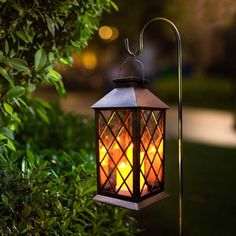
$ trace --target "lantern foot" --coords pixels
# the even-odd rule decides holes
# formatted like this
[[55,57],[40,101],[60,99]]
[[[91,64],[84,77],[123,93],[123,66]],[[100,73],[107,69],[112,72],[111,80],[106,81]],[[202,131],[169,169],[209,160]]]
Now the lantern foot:
[[155,195],[139,202],[133,202],[125,200],[114,198],[102,195],[97,194],[93,199],[93,200],[108,204],[117,206],[129,209],[138,211],[156,202],[158,202],[170,196],[169,195],[169,194],[165,192],[161,192],[161,193]]

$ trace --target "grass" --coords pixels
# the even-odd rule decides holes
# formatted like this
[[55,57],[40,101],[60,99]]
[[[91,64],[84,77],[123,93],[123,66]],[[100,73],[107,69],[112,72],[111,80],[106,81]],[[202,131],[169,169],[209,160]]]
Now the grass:
[[[236,236],[236,179],[235,175],[236,159],[236,149],[230,149],[191,143],[185,143],[184,146],[184,226],[184,235],[189,236],[207,236],[211,235],[218,236]],[[140,227],[146,229],[137,236],[178,236],[178,182],[177,143],[171,141],[166,144],[166,166],[165,189],[171,196],[167,199],[153,205],[140,212],[133,213],[138,220]]]
[[[235,105],[236,99],[234,95],[236,88],[236,83],[229,79],[225,78],[213,78],[204,76],[202,77],[184,77],[183,84],[183,97],[184,105],[199,107],[215,108],[222,109],[233,110]],[[177,79],[173,76],[164,76],[164,79],[161,75],[161,79],[157,79],[151,82],[151,89],[164,101],[170,103],[177,103],[178,98],[177,85]]]

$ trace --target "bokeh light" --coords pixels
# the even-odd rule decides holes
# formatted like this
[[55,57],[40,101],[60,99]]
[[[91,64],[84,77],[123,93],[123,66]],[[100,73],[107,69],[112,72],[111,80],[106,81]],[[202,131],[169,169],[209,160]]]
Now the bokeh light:
[[96,52],[90,51],[84,51],[81,56],[82,63],[85,68],[90,70],[94,69],[97,65],[97,57],[95,53]]
[[105,26],[103,26],[99,28],[99,32],[98,33],[101,39],[106,40],[112,41],[113,40],[117,39],[119,35],[119,30],[115,27]]

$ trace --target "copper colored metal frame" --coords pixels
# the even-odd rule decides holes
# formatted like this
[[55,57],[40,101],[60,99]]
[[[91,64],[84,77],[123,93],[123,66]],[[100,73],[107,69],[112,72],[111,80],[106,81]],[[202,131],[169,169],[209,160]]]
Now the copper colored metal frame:
[[[139,210],[155,202],[165,198],[169,195],[164,192],[164,168],[165,120],[165,110],[169,108],[166,104],[145,88],[145,81],[135,78],[127,78],[123,79],[115,80],[116,87],[109,93],[92,106],[95,110],[96,127],[97,133],[96,137],[97,149],[97,179],[98,193],[94,199],[103,202],[135,210]],[[129,173],[124,177],[117,166],[123,157],[131,168]],[[124,130],[129,138],[124,148],[118,138]],[[120,151],[119,158],[115,155],[112,156],[112,148],[115,144]],[[126,153],[132,142],[132,162],[131,164]],[[121,177],[121,185],[117,186],[115,182],[117,175]],[[124,185],[127,190],[128,194],[124,194],[120,193],[121,187]],[[126,182],[132,173],[132,186],[129,186]],[[152,158],[148,156],[152,145],[155,151],[152,154]],[[105,158],[109,160],[112,167],[108,168]],[[106,162],[106,171],[103,167],[102,162]],[[121,118],[123,114],[127,114],[125,118]],[[142,166],[145,166],[145,170],[142,170]],[[99,153],[103,149],[103,154]],[[141,159],[141,152],[143,155]]]
[[108,204],[109,204],[122,207],[127,209],[134,210],[141,210],[152,204],[156,202],[158,202],[170,196],[166,192],[162,192],[155,195],[143,200],[139,202],[132,202],[116,198],[112,197],[110,197],[98,194],[93,198],[94,200]]
[[[128,110],[128,115],[125,121],[121,121],[124,127],[129,118],[133,115],[132,126],[132,134],[129,133],[135,148],[134,149],[132,172],[133,174],[133,191],[130,191],[130,197],[120,195],[118,190],[117,192],[113,186],[113,191],[106,192],[103,187],[109,180],[109,176],[106,176],[106,181],[102,186],[101,184],[99,171],[103,171],[101,164],[105,157],[105,155],[101,162],[97,159],[98,173],[98,194],[94,198],[94,200],[134,210],[140,210],[155,202],[162,200],[170,195],[164,192],[164,151],[162,154],[162,159],[160,162],[159,172],[155,172],[154,162],[159,156],[158,149],[159,151],[159,145],[165,140],[164,131],[159,130],[158,124],[160,124],[164,130],[165,111],[164,109],[159,111],[155,110],[158,113],[157,122],[151,130],[148,126],[152,121],[150,117],[153,115],[154,110],[149,109],[141,109],[131,108]],[[147,193],[142,196],[143,190],[146,183],[141,186],[139,182],[141,175],[146,181],[152,169],[158,183],[158,188],[149,189],[149,193]],[[105,127],[103,125],[102,131],[97,133],[97,143],[101,142],[105,146],[102,140],[102,137],[106,128],[110,130],[114,139],[109,145],[107,152],[108,153],[114,142],[118,143],[116,134],[111,129],[107,121]],[[155,147],[156,152],[151,162],[147,153],[152,143]],[[147,142],[146,149],[142,139],[147,129],[150,133],[150,140]],[[145,158],[149,164],[149,168],[145,176],[140,167],[144,163]],[[99,115],[103,119],[105,118],[102,114],[103,110],[96,110],[97,124],[99,127]],[[108,120],[120,111],[120,113],[123,109],[114,110],[105,110],[110,112],[110,116],[107,120]],[[140,161],[140,152],[141,148],[145,153],[145,157]],[[158,176],[161,170],[163,175],[161,180]],[[114,166],[113,171],[117,171],[117,165],[118,161]],[[158,136],[159,140],[155,143],[154,137]],[[123,156],[124,154],[127,149],[123,151]],[[122,125],[118,132],[122,129]],[[97,152],[97,157],[100,155]],[[117,115],[120,120],[122,119]]]

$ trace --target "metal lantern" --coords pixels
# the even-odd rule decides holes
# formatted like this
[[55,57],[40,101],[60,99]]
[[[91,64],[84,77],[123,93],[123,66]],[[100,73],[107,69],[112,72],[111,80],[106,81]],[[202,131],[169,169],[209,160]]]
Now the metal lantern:
[[[104,97],[92,106],[95,110],[97,146],[97,188],[98,192],[94,199],[98,201],[131,209],[139,210],[153,203],[165,198],[169,195],[164,192],[164,169],[165,123],[165,113],[168,106],[144,87],[146,82],[144,79],[128,78],[115,80],[115,88]],[[182,50],[181,37],[177,27],[174,23],[167,19],[162,17],[156,17],[147,22],[140,31],[139,37],[138,51],[131,51],[128,38],[125,39],[125,49],[129,56],[142,65],[142,63],[136,59],[144,49],[143,35],[145,30],[152,22],[162,22],[171,27],[175,35],[177,47],[178,91],[178,171],[179,193],[179,236],[183,236],[183,170],[182,159],[183,153],[182,149],[183,139],[182,93]]]
[[93,198],[98,201],[131,209],[139,210],[155,202],[165,198],[169,195],[164,192],[164,157],[165,135],[165,114],[168,106],[146,88],[145,87],[146,81],[142,79],[132,78],[114,79],[115,88],[92,106],[95,111],[96,132],[97,178],[97,195]]

